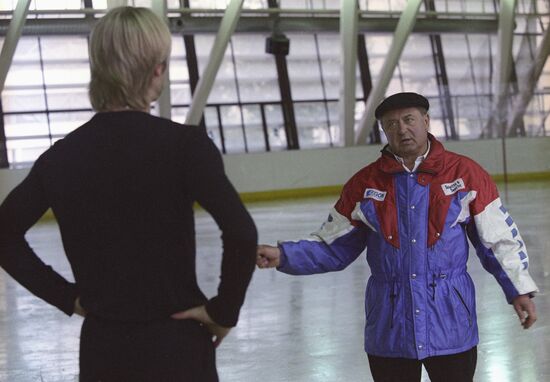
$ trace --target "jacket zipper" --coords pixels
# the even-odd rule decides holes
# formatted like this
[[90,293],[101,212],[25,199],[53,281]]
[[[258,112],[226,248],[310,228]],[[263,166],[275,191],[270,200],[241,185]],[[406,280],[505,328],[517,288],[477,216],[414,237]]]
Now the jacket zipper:
[[395,304],[396,293],[395,288],[396,290],[395,284],[396,286],[396,282],[394,279],[392,282],[392,289],[390,293],[391,307],[391,317],[390,328],[393,329],[394,320],[394,316]]
[[436,275],[432,275],[432,283],[428,285],[431,286],[433,290],[432,299],[434,302],[436,298],[436,289],[437,285],[436,280]]

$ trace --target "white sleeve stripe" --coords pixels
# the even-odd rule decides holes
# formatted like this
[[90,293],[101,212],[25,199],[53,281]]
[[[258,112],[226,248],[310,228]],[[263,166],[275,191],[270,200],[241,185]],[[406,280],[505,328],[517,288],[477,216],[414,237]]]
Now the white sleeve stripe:
[[339,238],[349,233],[355,228],[347,218],[339,213],[336,209],[332,208],[328,218],[318,230],[310,234],[308,237],[293,241],[291,240],[284,240],[287,242],[312,241],[310,242],[324,242],[329,245]]
[[372,231],[377,232],[377,231],[374,227],[367,219],[364,215],[361,209],[361,203],[357,202],[355,207],[351,215],[352,219],[361,221],[371,229]]
[[450,226],[451,228],[455,226],[456,226],[456,224],[464,222],[470,215],[469,204],[475,199],[477,195],[477,191],[470,191],[460,200],[461,206],[461,210],[457,218]]
[[491,250],[500,265],[508,277],[520,294],[531,292],[537,289],[535,284],[526,269],[528,268],[528,255],[517,227],[506,210],[502,206],[500,198],[496,198],[493,202],[489,203],[483,211],[473,217],[483,246]]

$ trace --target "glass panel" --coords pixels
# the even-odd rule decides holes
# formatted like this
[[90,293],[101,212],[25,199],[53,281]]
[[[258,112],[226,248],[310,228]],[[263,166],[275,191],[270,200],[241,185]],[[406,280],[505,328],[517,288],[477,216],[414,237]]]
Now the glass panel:
[[43,10],[70,9],[81,9],[81,0],[59,0],[55,1],[47,0],[32,0],[29,9]]
[[77,85],[88,86],[90,79],[90,73],[89,64],[84,62],[83,63],[69,62],[59,62],[57,63],[44,63],[44,79],[47,86],[52,85]]
[[369,59],[369,64],[372,80],[374,84],[379,78],[392,41],[392,35],[386,34],[381,35],[377,35],[367,34],[365,37],[366,47]]
[[185,123],[186,116],[188,112],[189,108],[185,107],[173,107],[172,110],[172,114],[171,119],[176,122],[183,124]]
[[48,110],[84,109],[91,109],[92,107],[89,100],[88,94],[88,90],[85,86],[81,88],[48,88],[46,93],[48,102]]
[[[231,58],[230,49],[226,49],[223,61],[218,72],[212,89],[208,99],[208,103],[222,103],[237,102],[237,96],[233,66]],[[199,34],[201,35],[195,35],[195,41],[196,51],[200,73],[203,73],[209,59],[212,46],[215,36],[213,35]]]
[[361,9],[365,10],[374,11],[384,11],[399,12],[404,9],[406,4],[406,0],[391,0],[383,1],[363,0],[360,4]]
[[[338,146],[341,144],[340,140],[339,117],[339,105],[337,101],[328,102],[326,106],[327,106],[329,116],[330,132],[331,139],[334,146]],[[359,103],[363,104],[362,102]]]
[[183,40],[182,36],[173,36],[172,43],[172,48],[169,72],[170,72],[171,98],[172,105],[176,105],[189,104],[191,100],[191,94],[189,80],[189,75]]
[[47,119],[45,114],[25,114],[21,115],[4,115],[4,124],[7,141],[6,143],[8,155],[8,159],[10,163],[28,162],[32,162],[44,151],[50,146],[50,141],[49,136]]
[[447,56],[446,65],[450,87],[454,94],[473,94],[490,90],[486,87],[490,84],[490,69],[491,59],[489,55],[490,49],[487,38],[484,36],[471,35],[466,37],[462,35],[442,35],[442,45],[445,47],[452,47],[452,50],[448,52]]
[[[399,74],[400,70],[399,66],[397,66],[394,72],[394,75],[389,84],[386,90],[386,96],[388,96],[392,94],[405,91],[404,86],[404,82],[403,84],[402,78]],[[410,89],[405,89],[408,90]]]
[[267,2],[267,0],[245,0],[243,4],[243,8],[246,9],[259,9],[266,8],[268,7]]
[[15,9],[16,5],[18,0],[4,0],[0,1],[0,10],[3,11],[11,11]]
[[191,91],[189,83],[182,82],[178,82],[174,81],[175,82],[171,82],[171,101],[172,105],[189,105],[191,102]]
[[240,106],[223,106],[220,108],[223,127],[223,131],[225,140],[226,153],[238,153],[245,152],[245,138],[243,132],[243,124]]
[[465,13],[494,13],[495,9],[495,5],[493,4],[492,0],[478,0],[474,1],[454,0],[435,0],[435,7],[436,11],[441,12],[452,12],[456,13],[460,12]]
[[266,36],[260,35],[235,35],[232,39],[232,43],[234,51],[241,101],[243,102],[280,101],[280,93],[278,83],[274,56],[270,54],[265,53]]
[[454,97],[453,102],[453,109],[454,109],[457,131],[461,139],[478,139],[488,120],[488,114],[492,108],[491,101],[491,97],[482,95],[478,96],[462,96]]
[[[399,67],[396,72],[400,71],[399,76],[403,82],[402,91],[413,91],[427,96],[438,95],[438,90],[435,72],[433,56],[429,37],[425,35],[416,35],[412,34],[408,39],[399,62]],[[454,51],[454,45],[451,45],[446,48]],[[398,73],[394,72],[394,76]]]
[[128,1],[128,4],[131,5],[138,7],[144,7],[151,8],[153,0],[132,0]]
[[50,139],[22,139],[20,140],[8,140],[6,143],[9,164],[31,164],[46,150],[50,147]]
[[271,151],[277,151],[286,150],[287,146],[287,142],[283,117],[282,108],[279,104],[267,104],[264,108],[265,115],[268,132],[268,137]]
[[205,107],[205,123],[207,131],[208,136],[212,139],[221,152],[223,147],[220,132],[220,127],[218,117],[218,113],[217,108],[213,107]]
[[54,113],[50,113],[50,123],[51,133],[55,138],[60,138],[66,135],[82,125],[91,119],[94,114],[91,110],[90,112],[72,112]]
[[222,9],[226,7],[229,3],[229,0],[189,0],[190,6],[192,8],[205,8]]
[[233,103],[238,101],[234,74],[233,69],[233,65],[229,58],[225,58],[221,66],[208,98],[208,103]]
[[430,105],[429,111],[430,119],[430,133],[439,138],[445,139],[446,135],[445,130],[445,123],[442,118],[443,118],[442,113],[439,96],[435,95],[434,97],[430,97],[428,98]]
[[[355,117],[354,115],[355,123],[355,129],[356,135],[358,134],[359,124],[364,114],[365,110],[365,103],[362,101],[357,101],[355,105]],[[342,146],[345,142],[342,142],[340,134],[339,123],[338,124],[338,125],[334,127],[335,134],[332,136],[335,137],[335,142]]]
[[253,152],[266,151],[266,147],[265,142],[262,121],[260,107],[259,105],[247,105],[243,107],[243,114],[248,150],[249,152]]
[[[445,2],[444,7],[442,7],[445,11],[446,12],[460,12],[464,7],[461,3],[461,1],[459,0],[451,0]],[[440,8],[435,8],[438,9],[442,9]]]
[[10,67],[7,76],[5,84],[6,89],[13,87],[26,87],[39,85],[41,87],[43,83],[42,78],[42,71],[38,63],[34,63],[26,62],[28,63],[18,62],[14,61]]
[[[320,60],[317,60],[317,64],[321,67],[326,97],[328,99],[338,99],[340,95],[340,77],[341,73],[340,35],[330,33],[321,33],[317,35],[320,56]],[[363,92],[359,67],[357,63],[356,68],[356,97],[361,98],[363,97]],[[323,98],[321,94],[318,98]]]
[[185,46],[183,37],[180,35],[172,35],[171,56],[171,60],[178,59],[185,59]]
[[23,137],[40,136],[49,136],[48,125],[46,114],[32,113],[28,114],[6,115],[4,117],[4,124],[5,134],[7,139]]
[[[56,61],[62,60],[65,61],[76,60],[81,61],[87,65],[88,65],[88,46],[87,37],[83,36],[46,36],[44,37],[40,37],[40,41],[43,60],[47,61],[51,60]],[[39,59],[38,55],[34,58]]]
[[531,131],[534,136],[546,136],[550,135],[550,118],[547,117],[550,115],[550,60],[547,59],[544,68],[537,84],[537,88],[535,91],[537,94],[531,101],[529,105],[530,108],[536,105],[540,111],[538,123],[534,123],[532,129],[531,126],[527,132],[528,136]]
[[93,0],[93,3],[94,9],[106,9],[107,7],[107,0]]
[[4,113],[22,111],[36,111],[45,109],[45,103],[44,92],[42,88],[16,89],[14,87],[5,89],[2,93],[2,105]]
[[323,92],[321,85],[319,67],[313,35],[306,35],[290,34],[287,36],[290,40],[290,51],[287,57],[288,72],[291,86],[292,96],[293,100],[313,100],[322,98]]
[[307,102],[303,103],[295,103],[296,122],[298,131],[300,147],[303,148],[326,147],[331,145],[332,139],[329,133],[329,127],[323,102]]
[[550,94],[545,94],[539,93],[534,96],[529,105],[524,119],[527,136],[546,136],[550,135],[550,118],[547,117],[550,115]]
[[308,7],[308,0],[280,0],[279,4],[281,9],[307,9]]
[[17,62],[33,60],[37,61],[39,60],[38,39],[35,37],[22,36],[18,42],[14,56],[12,66]]
[[307,0],[306,2],[306,6],[303,8],[310,9],[339,9],[340,7],[340,0]]

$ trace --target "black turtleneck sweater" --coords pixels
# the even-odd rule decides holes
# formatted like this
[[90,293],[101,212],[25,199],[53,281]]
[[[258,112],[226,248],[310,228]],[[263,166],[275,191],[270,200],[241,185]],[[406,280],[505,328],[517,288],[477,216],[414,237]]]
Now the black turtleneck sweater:
[[[223,171],[222,159],[216,147],[201,128],[186,126],[141,112],[123,111],[96,114],[91,120],[55,144],[37,160],[26,179],[12,191],[0,207],[0,265],[15,279],[33,293],[68,314],[72,314],[75,297],[80,296],[83,308],[96,316],[119,321],[146,321],[167,318],[173,313],[204,304],[212,318],[220,325],[235,326],[254,269],[257,235],[255,225]],[[212,215],[222,232],[223,256],[218,294],[208,301],[198,287],[195,270],[195,237],[193,207],[195,200]],[[64,248],[76,280],[75,284],[68,282],[51,268],[43,263],[26,242],[24,234],[48,209],[52,209],[60,228]]]

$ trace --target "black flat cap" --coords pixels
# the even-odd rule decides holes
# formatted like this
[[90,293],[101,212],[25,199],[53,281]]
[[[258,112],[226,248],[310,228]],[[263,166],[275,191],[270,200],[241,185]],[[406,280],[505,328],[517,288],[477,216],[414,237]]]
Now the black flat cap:
[[421,95],[413,92],[403,92],[394,94],[384,99],[378,106],[375,111],[375,115],[376,119],[380,119],[387,112],[393,110],[412,107],[420,107],[429,110],[429,103],[427,99]]

